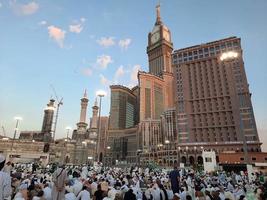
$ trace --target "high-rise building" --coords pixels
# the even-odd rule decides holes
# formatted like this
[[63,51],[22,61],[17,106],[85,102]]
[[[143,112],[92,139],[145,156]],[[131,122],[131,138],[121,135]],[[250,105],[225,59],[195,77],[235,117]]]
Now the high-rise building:
[[173,67],[175,79],[175,97],[178,126],[178,143],[182,145],[193,146],[200,146],[207,149],[214,149],[218,152],[223,151],[244,151],[242,142],[246,141],[249,151],[260,151],[260,144],[255,121],[249,88],[244,67],[243,54],[241,46],[241,39],[236,37],[231,37],[225,39],[181,49],[175,50],[172,56],[173,60]]
[[111,90],[111,95],[110,116],[110,122],[109,129],[123,129],[130,128],[135,126],[137,122],[137,114],[136,116],[137,110],[137,97],[133,92],[133,91],[126,87],[119,85],[112,85],[110,86]]
[[161,20],[160,13],[160,9],[159,4],[156,8],[157,13],[156,22],[154,26],[152,31],[148,35],[148,43],[147,50],[149,69],[149,73],[143,72],[139,72],[138,76],[140,92],[140,121],[150,119],[160,119],[160,116],[165,110],[174,108],[173,80],[173,76],[171,64],[171,54],[173,49],[173,45],[171,39],[171,33],[167,26],[163,24]]
[[105,159],[107,163],[115,163],[115,160],[126,161],[131,163],[137,161],[135,160],[137,145],[137,134],[138,112],[138,107],[137,103],[138,97],[138,86],[131,89],[120,85],[110,85],[111,93],[110,115],[109,122],[108,139],[105,147],[109,147],[110,149],[106,151],[106,159]]

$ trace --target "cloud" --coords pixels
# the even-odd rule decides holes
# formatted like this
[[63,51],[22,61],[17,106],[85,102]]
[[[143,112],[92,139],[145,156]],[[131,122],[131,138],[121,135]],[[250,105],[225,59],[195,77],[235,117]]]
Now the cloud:
[[77,24],[75,25],[70,25],[69,27],[69,31],[75,33],[80,33],[83,29],[83,28],[82,24]]
[[48,26],[48,31],[50,39],[51,37],[62,49],[64,45],[65,34],[65,31],[55,26]]
[[42,25],[46,25],[47,23],[48,22],[44,20],[42,21],[41,21],[37,24]]
[[102,85],[106,86],[110,85],[111,82],[102,74],[98,75],[100,76],[100,81]]
[[80,20],[83,24],[86,20],[86,18],[82,17],[81,16]]
[[80,21],[74,21],[74,24],[70,25],[69,27],[69,31],[74,33],[78,33],[77,34],[81,32],[83,29],[83,24],[86,20],[86,18],[82,17],[81,16]]
[[91,76],[93,72],[91,68],[85,68],[82,70],[82,74],[86,76]]
[[138,65],[134,65],[131,71],[131,81],[135,83],[137,83],[138,79],[137,75],[139,70],[141,70],[141,66],[137,64]]
[[107,68],[108,65],[114,61],[112,60],[111,56],[107,55],[100,55],[102,56],[98,56],[97,59],[96,64],[99,66],[104,69]]
[[131,43],[131,39],[129,38],[120,40],[119,39],[119,43],[118,43],[120,47],[122,50],[126,50]]
[[0,1],[0,8],[2,8],[2,3]]
[[20,4],[15,1],[11,2],[10,4],[14,12],[19,15],[31,15],[35,13],[36,13],[39,8],[39,5],[35,2],[30,2],[27,4]]
[[117,80],[117,79],[125,74],[124,68],[121,64],[121,66],[119,66],[115,73],[115,80]]
[[103,37],[99,40],[97,40],[97,43],[101,46],[105,47],[109,47],[115,45],[114,37]]

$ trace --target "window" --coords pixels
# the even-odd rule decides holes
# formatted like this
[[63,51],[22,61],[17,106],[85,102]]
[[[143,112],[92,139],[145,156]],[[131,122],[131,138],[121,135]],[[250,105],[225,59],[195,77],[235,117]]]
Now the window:
[[256,161],[256,158],[254,157],[252,157],[252,161]]
[[210,157],[205,157],[205,162],[212,162],[212,158]]
[[244,158],[242,157],[239,159],[242,161],[244,161]]

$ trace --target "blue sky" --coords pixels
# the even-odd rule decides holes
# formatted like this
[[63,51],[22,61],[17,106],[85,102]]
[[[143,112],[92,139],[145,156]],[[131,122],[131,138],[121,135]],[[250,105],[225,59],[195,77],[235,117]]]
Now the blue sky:
[[[77,1],[51,0],[45,1],[19,0],[0,0],[0,115],[0,125],[5,127],[9,136],[13,134],[15,123],[12,117],[19,115],[23,117],[20,127],[21,130],[40,130],[41,128],[44,107],[53,93],[50,84],[54,85],[59,96],[64,98],[64,104],[60,111],[57,132],[58,138],[66,135],[65,127],[70,126],[74,128],[79,119],[80,101],[84,89],[88,89],[89,101],[88,117],[91,116],[91,107],[95,98],[95,94],[98,89],[106,90],[109,94],[103,100],[103,114],[108,116],[110,96],[108,84],[120,83],[130,87],[136,83],[135,73],[140,69],[147,70],[148,66],[146,51],[148,32],[152,30],[155,20],[155,7],[158,2],[157,0],[138,0],[134,1],[118,0],[83,0]],[[267,1],[261,0],[254,1],[250,0],[223,1],[211,0],[161,0],[161,11],[162,21],[171,29],[174,50],[231,36],[241,37],[246,71],[252,97],[258,130],[262,138],[267,131],[266,118],[267,108],[266,104],[267,94],[266,90],[267,82],[267,28],[266,24],[267,14]]]

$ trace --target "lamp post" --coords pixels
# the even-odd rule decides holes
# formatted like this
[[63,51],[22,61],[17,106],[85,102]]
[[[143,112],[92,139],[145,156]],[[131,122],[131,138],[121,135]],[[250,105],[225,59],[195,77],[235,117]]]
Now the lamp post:
[[22,120],[22,117],[20,117],[16,116],[15,118],[14,116],[14,120],[16,120],[16,125],[15,126],[13,138],[11,148],[11,152],[13,149],[13,147],[16,136],[18,130],[19,122],[20,121]]
[[[104,162],[105,164],[108,163],[110,162],[107,162],[107,155],[106,154],[104,158]],[[110,146],[107,146],[106,150],[107,149],[108,152],[111,148]],[[104,165],[104,166],[105,166],[105,165]]]
[[[161,143],[157,145],[158,148],[157,153],[157,157],[159,160],[159,154],[160,154],[162,160],[162,154],[161,149],[162,151],[163,143],[162,145]],[[161,153],[159,153],[159,152],[160,152]]]
[[180,155],[181,147],[179,145],[178,150],[178,157],[177,161],[180,167]]
[[101,110],[102,96],[103,98],[106,94],[106,92],[101,90],[100,91],[96,91],[98,92],[96,93],[99,98],[100,98],[99,111],[98,126],[97,144],[97,154],[96,152],[97,159],[95,160],[100,161],[100,157],[99,153],[100,147],[100,141],[101,137],[100,139],[101,127]]
[[165,140],[165,143],[167,147],[167,151],[168,161],[168,166],[170,166],[170,161],[169,150],[169,146],[167,146],[171,143],[170,142],[169,140]]
[[85,155],[85,151],[87,144],[87,142],[85,141],[82,142],[82,148],[83,146],[82,151],[83,151],[82,158],[82,164],[84,164],[84,162],[85,158],[84,160]]
[[140,156],[142,152],[141,148],[140,150],[139,148],[137,151],[137,156],[138,162],[137,160],[138,166],[139,168],[140,166]]
[[194,160],[195,158],[195,163],[197,163],[196,160],[196,152],[197,154],[196,150],[197,152],[197,148],[198,147],[194,146],[194,158],[195,156]]
[[190,164],[190,163],[188,159],[188,146],[186,146],[186,155],[187,157],[185,165],[186,163]]

